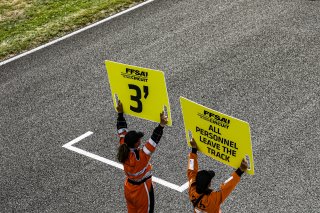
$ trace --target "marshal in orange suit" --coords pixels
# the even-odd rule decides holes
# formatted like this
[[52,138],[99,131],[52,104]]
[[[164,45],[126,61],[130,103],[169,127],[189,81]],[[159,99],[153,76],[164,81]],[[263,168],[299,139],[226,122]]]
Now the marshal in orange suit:
[[219,191],[213,191],[210,187],[212,178],[215,176],[215,171],[205,170],[198,171],[197,151],[197,147],[196,143],[193,138],[190,143],[193,151],[189,153],[187,174],[189,183],[189,198],[193,205],[195,213],[221,213],[220,206],[240,181],[241,175],[247,170],[248,166],[247,162],[243,159],[239,168],[231,174],[231,177],[222,184]]
[[153,152],[154,152],[162,136],[164,127],[167,125],[168,120],[164,113],[160,113],[160,123],[154,130],[151,136],[140,149],[141,140],[145,133],[134,131],[128,131],[126,121],[123,115],[123,108],[122,103],[118,100],[117,112],[118,110],[117,126],[120,145],[118,150],[117,159],[123,164],[126,177],[124,188],[124,192],[127,204],[128,213],[150,213],[154,212],[154,192],[152,182],[152,172],[151,174],[152,167],[149,161]]

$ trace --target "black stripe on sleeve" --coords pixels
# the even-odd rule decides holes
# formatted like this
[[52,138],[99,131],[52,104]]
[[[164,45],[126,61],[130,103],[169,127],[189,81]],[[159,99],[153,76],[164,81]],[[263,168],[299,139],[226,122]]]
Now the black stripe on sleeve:
[[239,167],[236,171],[237,174],[240,178],[243,173],[244,173]]
[[151,138],[154,142],[158,144],[162,136],[164,127],[163,127],[159,124],[154,130],[152,135]]
[[192,153],[197,154],[197,148],[192,148]]
[[117,124],[117,128],[118,130],[123,128],[127,128],[127,124],[125,119],[123,113],[118,113]]

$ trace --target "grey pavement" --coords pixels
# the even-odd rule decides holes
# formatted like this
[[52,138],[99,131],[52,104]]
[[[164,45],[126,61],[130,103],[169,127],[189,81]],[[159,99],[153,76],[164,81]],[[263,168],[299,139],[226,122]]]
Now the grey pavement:
[[[121,170],[63,148],[64,144],[89,131],[95,134],[74,145],[111,160],[116,160],[117,138],[115,130],[116,113],[113,106],[104,60],[110,60],[164,71],[171,107],[173,126],[167,127],[152,160],[155,176],[178,185],[185,184],[188,149],[185,138],[179,96],[183,96],[208,107],[249,122],[251,126],[252,145],[255,163],[255,176],[246,175],[222,206],[222,212],[320,212],[319,162],[320,156],[320,1],[294,0],[156,0],[149,4],[4,65],[0,66],[0,212],[127,212],[123,192],[124,174]],[[188,199],[187,190],[181,193],[156,183],[155,189],[156,203],[155,212],[192,212],[192,206]],[[222,181],[228,178],[233,169],[199,154],[200,169],[214,169],[216,173],[213,188],[217,189]],[[157,124],[127,116],[128,127],[145,131],[147,136]]]

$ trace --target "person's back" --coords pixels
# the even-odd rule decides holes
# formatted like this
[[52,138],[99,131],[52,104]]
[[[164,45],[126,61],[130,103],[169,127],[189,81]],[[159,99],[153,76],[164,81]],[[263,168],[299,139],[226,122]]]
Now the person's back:
[[247,162],[243,160],[240,166],[237,170],[233,172],[231,177],[222,184],[219,191],[214,191],[209,188],[211,184],[211,180],[215,174],[213,171],[209,171],[203,170],[198,172],[197,147],[193,138],[191,142],[192,151],[189,155],[188,166],[187,174],[189,183],[189,198],[192,203],[194,207],[194,212],[199,213],[221,213],[220,206],[236,186],[239,182],[241,176],[248,167]]
[[[155,152],[156,143],[150,138],[148,142],[147,141],[143,147],[143,148],[138,147],[136,148],[129,148],[129,154],[127,158],[123,163],[124,169],[125,172],[127,177],[131,180],[138,182],[145,178],[147,178],[151,176],[151,171],[152,167],[149,161],[151,157],[151,153]],[[119,135],[120,137],[123,133],[126,136],[130,136],[131,133],[134,134],[139,134],[134,131],[130,131],[130,132],[124,132]],[[124,142],[124,141],[121,136],[120,139],[120,144],[121,146]],[[160,129],[161,133],[158,134],[162,134],[162,132]]]
[[145,135],[142,132],[128,131],[126,121],[123,115],[123,107],[121,102],[119,100],[117,108],[118,113],[117,126],[120,146],[119,146],[117,155],[118,161],[122,163],[124,167],[124,171],[126,175],[126,179],[124,185],[124,192],[127,204],[128,212],[131,213],[137,212],[146,213],[152,213],[154,210],[154,192],[152,184],[152,175],[151,173],[152,167],[149,161],[153,152],[155,151],[156,147],[160,140],[163,133],[163,129],[167,122],[167,117],[162,113],[160,113],[160,123],[154,130],[148,141],[144,144],[143,148],[140,148],[141,142],[141,138]]

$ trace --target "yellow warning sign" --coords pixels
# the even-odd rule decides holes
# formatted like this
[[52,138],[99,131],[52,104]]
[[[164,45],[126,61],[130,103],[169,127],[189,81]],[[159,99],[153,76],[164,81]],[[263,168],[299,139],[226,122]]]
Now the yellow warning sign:
[[164,110],[168,118],[168,125],[171,126],[172,124],[169,101],[167,91],[164,73],[161,71],[144,68],[115,62],[106,60],[105,62],[115,109],[117,105],[117,99],[120,99],[123,104],[124,113],[141,118],[156,122],[160,122],[160,113]]
[[211,109],[203,106],[180,96],[180,100],[188,145],[190,146],[189,142],[192,136],[195,140],[199,151],[210,157],[234,168],[238,168],[243,158],[247,159],[249,166],[247,173],[253,175],[254,175],[254,165],[249,124],[246,122]]

